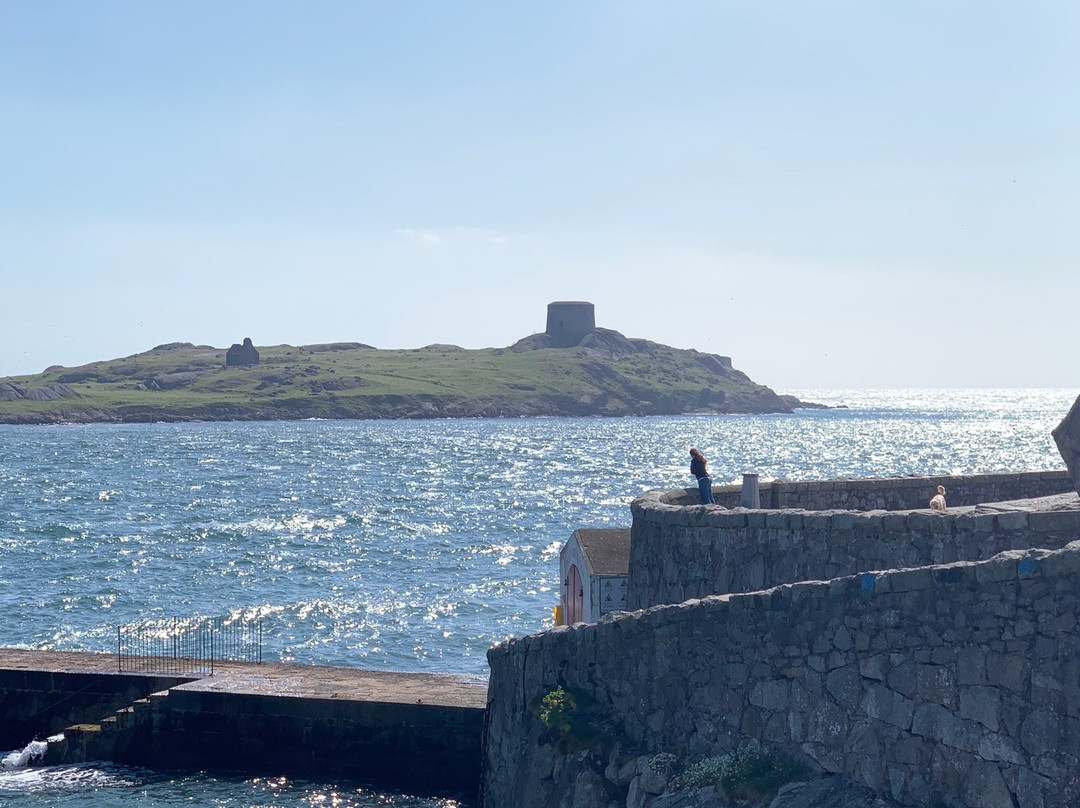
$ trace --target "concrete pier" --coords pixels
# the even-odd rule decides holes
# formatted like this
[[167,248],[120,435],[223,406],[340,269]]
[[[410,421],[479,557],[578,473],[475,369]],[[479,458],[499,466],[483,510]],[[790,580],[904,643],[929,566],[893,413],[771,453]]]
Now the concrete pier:
[[66,741],[50,745],[49,761],[108,760],[157,768],[225,769],[310,776],[350,777],[425,794],[454,794],[471,800],[477,793],[487,690],[485,682],[447,674],[412,674],[333,667],[273,664],[217,663],[213,677],[179,677],[117,672],[115,655],[0,649],[0,748],[16,749],[33,739],[64,732]]

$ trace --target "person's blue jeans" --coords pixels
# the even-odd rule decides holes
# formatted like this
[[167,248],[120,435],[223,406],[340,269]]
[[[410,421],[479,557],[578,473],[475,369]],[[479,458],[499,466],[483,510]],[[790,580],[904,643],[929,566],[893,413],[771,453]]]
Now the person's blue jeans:
[[711,488],[711,477],[706,476],[698,479],[698,483],[702,501],[703,504],[714,504],[714,500]]

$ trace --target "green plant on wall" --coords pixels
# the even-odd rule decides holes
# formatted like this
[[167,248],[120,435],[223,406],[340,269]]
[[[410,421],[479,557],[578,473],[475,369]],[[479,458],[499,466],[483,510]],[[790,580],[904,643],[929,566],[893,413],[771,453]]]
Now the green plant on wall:
[[539,717],[544,726],[550,729],[563,734],[568,733],[572,727],[572,714],[578,705],[573,695],[565,690],[561,686],[542,697],[540,705]]
[[559,753],[564,754],[586,750],[610,750],[613,729],[609,715],[584,691],[559,686],[555,689],[530,701],[529,709],[538,717],[545,730],[546,742],[554,742]]

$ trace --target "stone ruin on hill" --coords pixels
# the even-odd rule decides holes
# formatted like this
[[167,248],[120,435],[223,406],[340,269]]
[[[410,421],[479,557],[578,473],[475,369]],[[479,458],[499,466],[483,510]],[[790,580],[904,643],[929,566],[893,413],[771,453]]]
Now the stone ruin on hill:
[[243,345],[237,344],[233,344],[228,350],[226,356],[226,366],[251,366],[259,364],[259,354],[253,345],[250,337],[244,338]]

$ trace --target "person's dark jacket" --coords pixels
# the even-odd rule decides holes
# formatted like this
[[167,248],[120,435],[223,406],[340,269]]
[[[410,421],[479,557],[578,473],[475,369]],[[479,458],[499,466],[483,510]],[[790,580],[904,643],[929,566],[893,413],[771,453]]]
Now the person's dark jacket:
[[697,480],[709,476],[706,467],[706,463],[700,458],[695,457],[691,459],[690,470]]

